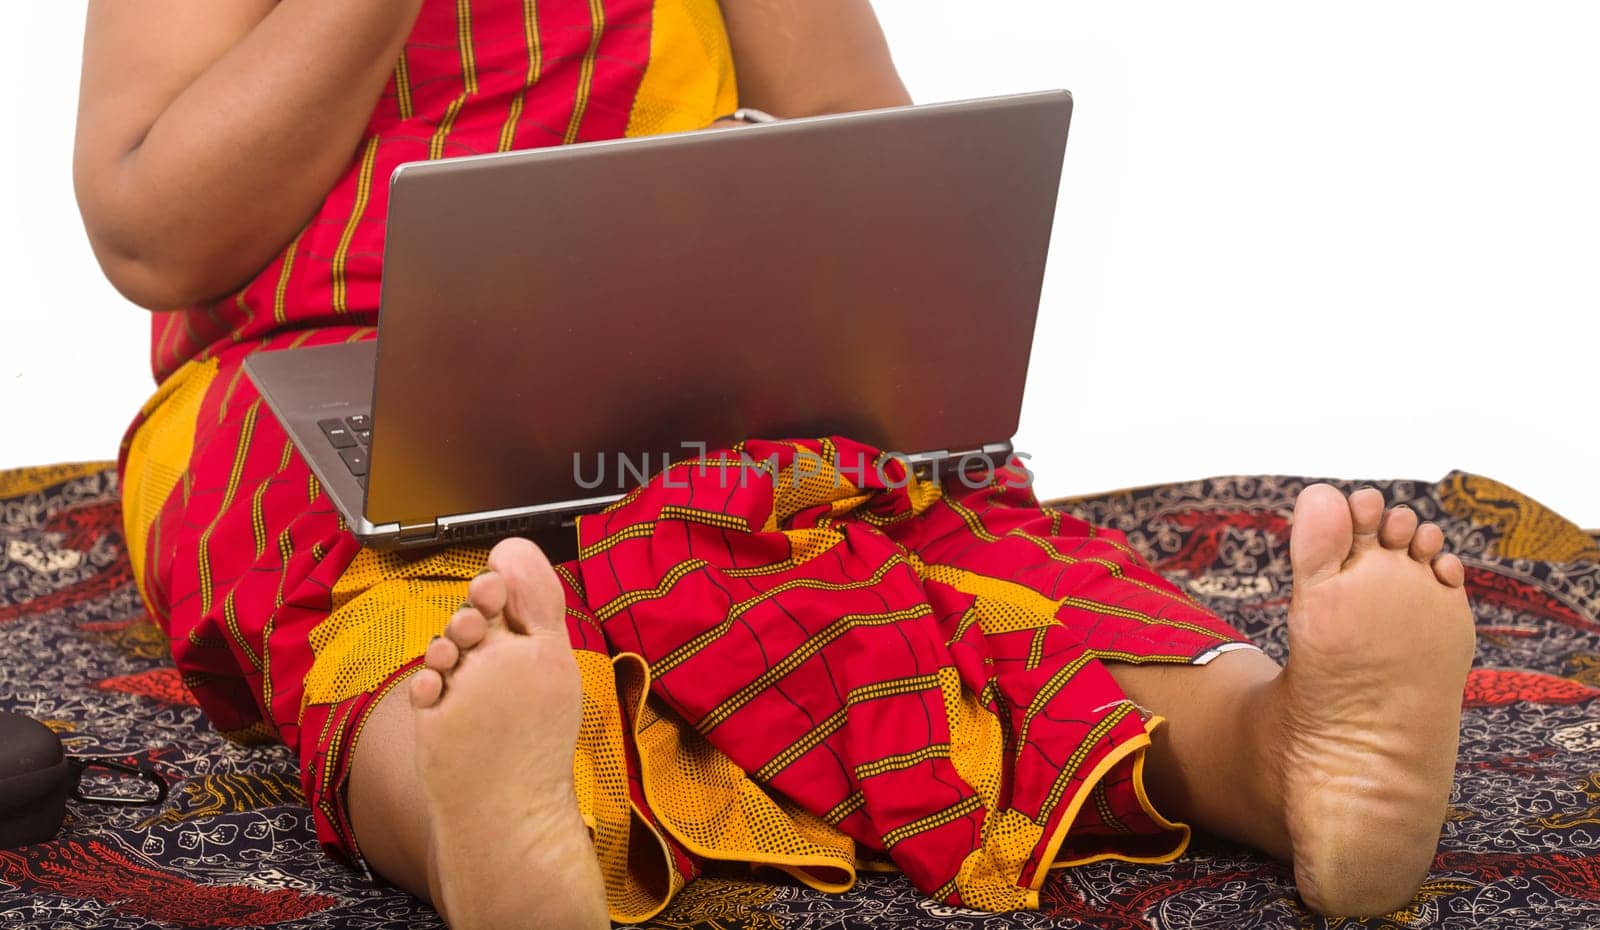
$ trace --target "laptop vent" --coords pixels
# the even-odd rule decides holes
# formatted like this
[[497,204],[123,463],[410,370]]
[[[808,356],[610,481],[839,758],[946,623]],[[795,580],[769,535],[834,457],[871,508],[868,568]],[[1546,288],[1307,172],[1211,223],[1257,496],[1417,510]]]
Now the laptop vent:
[[439,541],[479,540],[504,537],[517,534],[532,528],[534,522],[531,517],[524,516],[464,525],[448,525],[443,527],[438,537]]

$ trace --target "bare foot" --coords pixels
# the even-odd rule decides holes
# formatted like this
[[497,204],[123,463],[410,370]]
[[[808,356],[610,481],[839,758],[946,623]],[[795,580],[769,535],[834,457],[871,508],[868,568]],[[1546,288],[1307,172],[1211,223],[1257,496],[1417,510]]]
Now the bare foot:
[[602,881],[586,827],[577,810],[573,781],[573,759],[581,712],[581,688],[564,621],[564,603],[559,584],[543,553],[527,539],[508,539],[493,548],[486,572],[469,585],[468,604],[451,618],[444,637],[434,641],[409,687],[416,718],[417,770],[429,803],[428,873],[431,899],[452,930],[522,927],[609,927]]
[[1463,588],[1464,568],[1455,556],[1442,553],[1443,533],[1402,506],[1385,512],[1381,492],[1366,488],[1347,497],[1329,485],[1306,487],[1296,502],[1291,540],[1294,587],[1289,616],[1289,659],[1272,696],[1284,808],[1298,891],[1309,906],[1324,914],[1355,916],[1385,913],[1407,905],[1433,862],[1450,789],[1459,738],[1461,694],[1474,651],[1474,625]]

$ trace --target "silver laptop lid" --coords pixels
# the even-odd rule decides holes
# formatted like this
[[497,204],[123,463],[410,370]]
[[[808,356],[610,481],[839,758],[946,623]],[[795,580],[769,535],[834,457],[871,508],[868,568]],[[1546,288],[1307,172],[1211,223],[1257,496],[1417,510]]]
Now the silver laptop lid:
[[[376,525],[615,494],[619,459],[660,465],[700,442],[714,449],[744,439],[844,434],[901,453],[976,448],[1012,437],[1017,427],[1071,108],[1071,96],[1065,91],[788,121],[743,128],[404,165],[392,177],[366,517]],[[606,486],[589,487],[602,460]]]

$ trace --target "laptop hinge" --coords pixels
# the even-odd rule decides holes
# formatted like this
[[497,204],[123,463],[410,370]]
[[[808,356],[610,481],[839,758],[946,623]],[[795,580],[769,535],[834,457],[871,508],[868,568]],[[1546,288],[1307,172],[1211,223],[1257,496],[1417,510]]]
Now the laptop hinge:
[[437,526],[436,521],[427,521],[420,523],[400,523],[398,530],[398,537],[402,540],[413,540],[423,538],[433,538],[437,533]]
[[934,472],[952,469],[962,463],[964,459],[970,463],[980,459],[998,460],[1003,464],[1013,450],[1009,441],[988,444],[976,448],[956,450],[933,450],[908,456],[907,459],[914,472],[925,479]]
[[939,449],[913,454],[905,458],[913,474],[923,479],[928,479],[949,456],[948,450]]

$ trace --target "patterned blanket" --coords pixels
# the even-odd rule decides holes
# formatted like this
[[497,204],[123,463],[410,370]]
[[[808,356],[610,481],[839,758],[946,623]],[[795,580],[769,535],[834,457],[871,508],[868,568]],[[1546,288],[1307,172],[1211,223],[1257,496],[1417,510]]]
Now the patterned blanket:
[[[1164,867],[1107,862],[1055,873],[1044,889],[1041,912],[990,915],[932,904],[897,875],[867,875],[846,895],[820,895],[775,875],[713,874],[694,882],[651,927],[722,930],[788,927],[911,930],[1060,927],[1153,928],[1592,928],[1600,925],[1600,661],[1600,540],[1511,489],[1482,477],[1455,472],[1440,482],[1377,481],[1387,496],[1438,522],[1465,563],[1479,634],[1478,658],[1464,696],[1463,746],[1441,850],[1429,879],[1409,909],[1372,921],[1320,920],[1298,905],[1287,869],[1243,848],[1201,838],[1181,860]],[[430,909],[327,859],[317,847],[289,754],[281,749],[237,747],[213,733],[172,670],[163,638],[143,614],[122,547],[115,475],[102,463],[0,472],[0,710],[23,712],[52,726],[75,755],[109,756],[154,765],[175,784],[161,809],[102,808],[75,803],[57,840],[0,853],[0,929],[232,927],[262,925],[380,930],[440,926]],[[1060,502],[1074,515],[1122,530],[1157,566],[1281,659],[1289,584],[1287,516],[1304,478],[1229,477]]]

